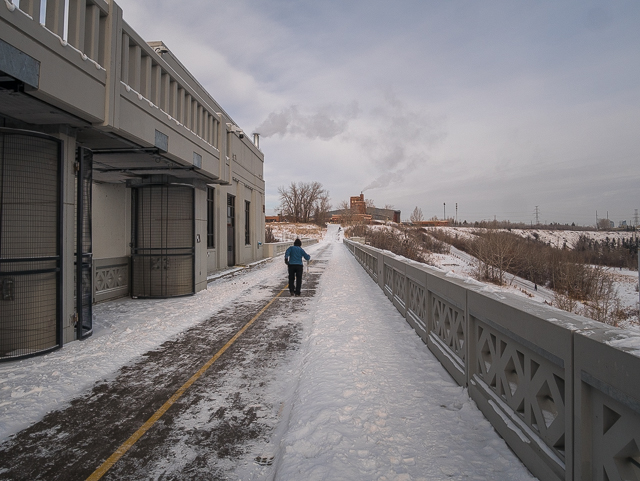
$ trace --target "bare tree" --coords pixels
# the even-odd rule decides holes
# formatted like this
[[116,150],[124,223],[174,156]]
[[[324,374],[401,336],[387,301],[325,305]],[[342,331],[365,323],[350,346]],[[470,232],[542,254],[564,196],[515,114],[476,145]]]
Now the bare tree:
[[312,182],[308,183],[302,182],[292,182],[289,187],[279,187],[280,203],[279,207],[281,214],[291,221],[296,222],[308,223],[313,219],[320,222],[320,218],[326,219],[326,215],[330,208],[329,197],[329,192],[318,182]]
[[423,221],[424,219],[422,211],[419,207],[416,206],[413,211],[410,217],[410,222],[415,223]]
[[326,192],[320,196],[316,204],[315,208],[314,217],[317,224],[322,225],[326,224],[330,220],[329,216],[329,212],[331,208],[330,200],[328,191],[324,191]]
[[610,219],[604,218],[603,219],[599,219],[597,223],[597,229],[599,230],[603,230],[607,231],[611,229],[611,224],[609,220]]
[[520,256],[521,244],[516,236],[512,234],[489,229],[479,237],[478,241],[474,243],[473,250],[473,255],[478,259],[477,272],[478,279],[487,280],[502,285],[505,283],[505,274],[513,269]]

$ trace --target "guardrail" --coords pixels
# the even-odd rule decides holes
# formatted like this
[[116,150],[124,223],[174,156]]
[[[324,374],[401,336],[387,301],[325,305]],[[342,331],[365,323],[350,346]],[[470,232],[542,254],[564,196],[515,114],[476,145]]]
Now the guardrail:
[[534,475],[543,480],[640,480],[640,335],[631,331],[612,327],[507,293],[497,292],[489,286],[448,274],[442,271],[345,239],[344,243],[367,272],[389,298],[459,385],[468,387],[469,394],[497,431]]
[[[287,242],[267,243],[263,244],[264,252],[263,250],[264,258],[269,258],[274,257],[278,255],[284,254],[287,248],[293,245],[293,241],[285,241]],[[304,247],[315,244],[319,242],[317,239],[305,238],[300,239],[302,243],[302,247]]]

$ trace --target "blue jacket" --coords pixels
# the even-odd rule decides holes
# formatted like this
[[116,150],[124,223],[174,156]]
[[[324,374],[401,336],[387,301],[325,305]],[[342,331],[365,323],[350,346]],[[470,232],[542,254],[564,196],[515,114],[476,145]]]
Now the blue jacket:
[[304,257],[307,261],[310,260],[310,255],[307,254],[302,247],[298,246],[291,246],[286,249],[285,255],[285,262],[288,258],[290,265],[303,265],[302,258]]

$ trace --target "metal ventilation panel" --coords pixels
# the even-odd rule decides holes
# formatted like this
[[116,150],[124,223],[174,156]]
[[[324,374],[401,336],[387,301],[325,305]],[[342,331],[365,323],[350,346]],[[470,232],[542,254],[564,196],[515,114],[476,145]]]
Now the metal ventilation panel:
[[41,353],[60,346],[61,340],[61,322],[60,223],[61,215],[60,186],[61,142],[50,137],[6,129],[0,129],[0,360],[10,359]]

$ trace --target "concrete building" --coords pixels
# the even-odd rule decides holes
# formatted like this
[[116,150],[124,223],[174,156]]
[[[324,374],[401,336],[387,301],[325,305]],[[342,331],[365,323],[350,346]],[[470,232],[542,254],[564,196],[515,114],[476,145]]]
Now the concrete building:
[[19,6],[2,1],[0,12],[0,361],[45,352],[92,333],[92,304],[122,296],[157,298],[189,295],[207,288],[207,275],[230,265],[245,264],[262,258],[264,235],[264,206],[263,153],[259,150],[257,134],[252,141],[161,41],[147,43],[124,21],[122,9],[112,0],[67,0],[48,0],[42,13],[40,0],[21,0]]

